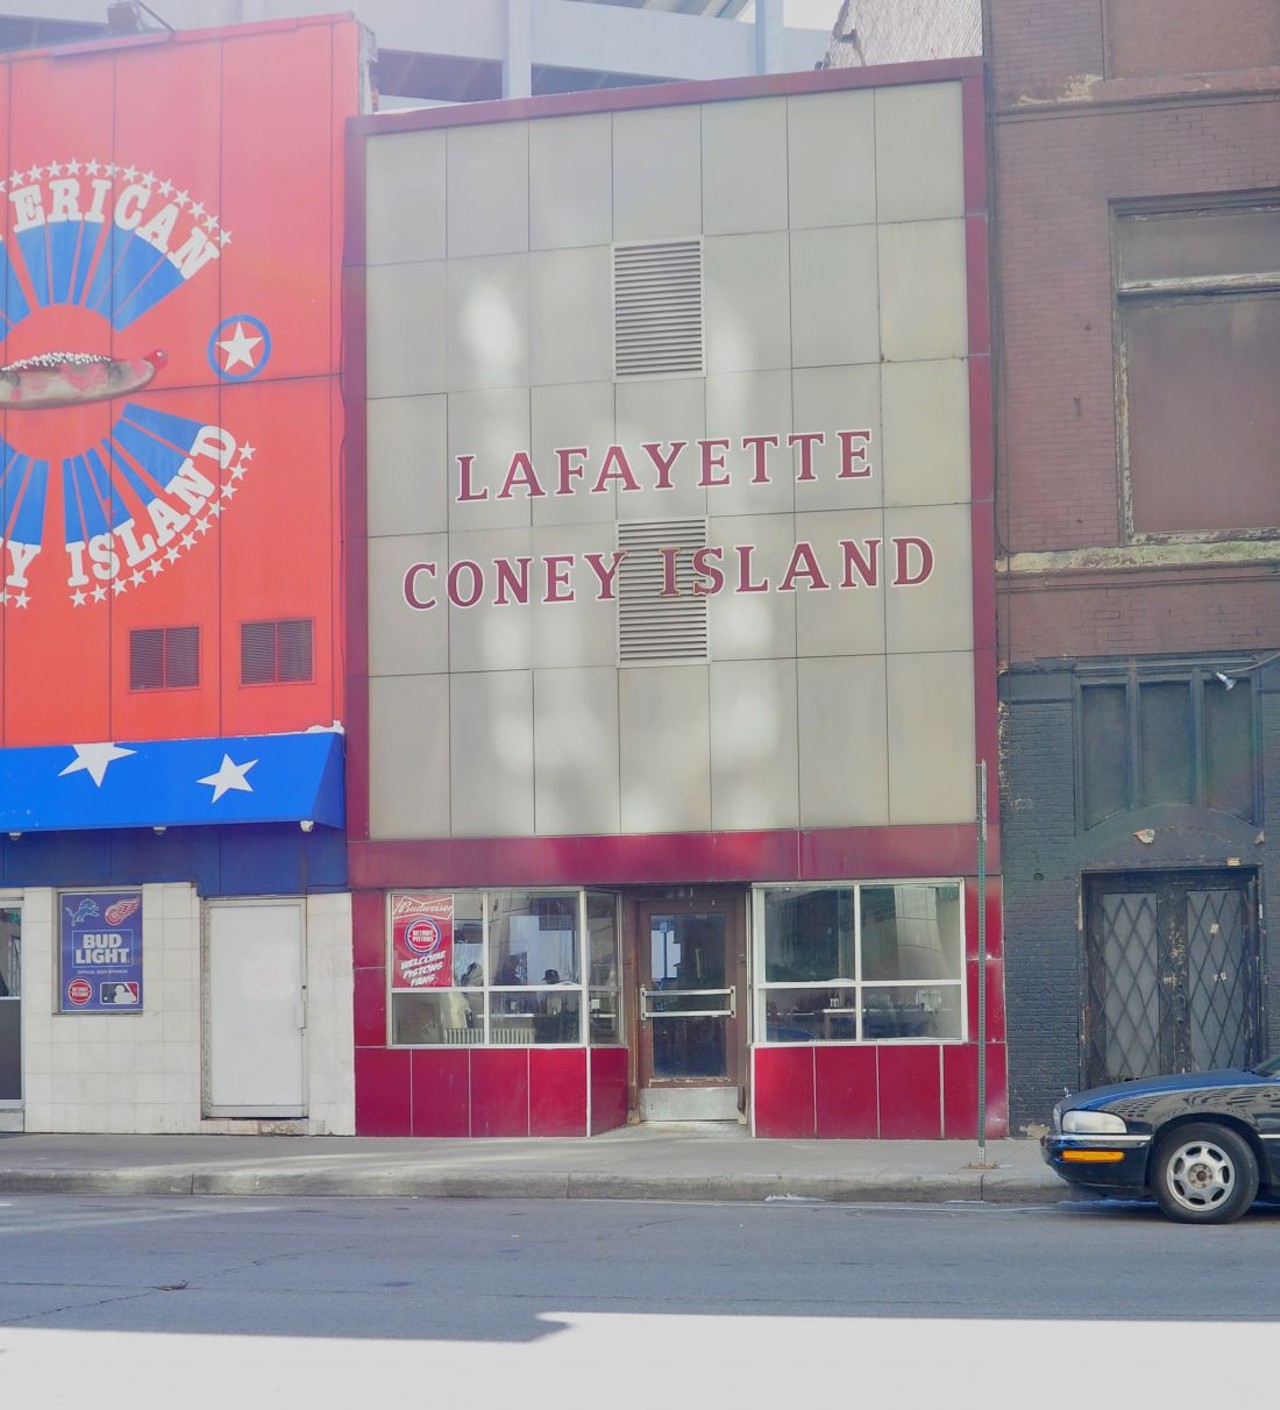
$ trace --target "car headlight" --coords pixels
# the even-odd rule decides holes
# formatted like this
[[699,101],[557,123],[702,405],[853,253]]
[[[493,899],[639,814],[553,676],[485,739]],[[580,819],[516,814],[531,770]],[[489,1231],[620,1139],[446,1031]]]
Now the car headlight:
[[1062,1118],[1062,1130],[1064,1134],[1083,1135],[1126,1135],[1127,1129],[1125,1122],[1116,1114],[1080,1109],[1064,1111]]

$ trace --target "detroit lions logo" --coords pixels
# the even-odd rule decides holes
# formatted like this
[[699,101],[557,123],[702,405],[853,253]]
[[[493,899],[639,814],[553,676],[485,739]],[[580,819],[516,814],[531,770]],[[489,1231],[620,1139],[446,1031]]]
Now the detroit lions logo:
[[86,920],[96,918],[100,913],[98,903],[92,897],[83,897],[74,909],[68,907],[64,908],[68,917],[70,925],[74,927],[81,924]]

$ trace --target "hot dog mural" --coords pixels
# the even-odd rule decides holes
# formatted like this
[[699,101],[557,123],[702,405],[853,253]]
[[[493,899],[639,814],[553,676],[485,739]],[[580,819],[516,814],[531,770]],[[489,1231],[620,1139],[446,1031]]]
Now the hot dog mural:
[[[341,684],[334,648],[338,577],[337,465],[341,438],[339,290],[343,123],[359,108],[360,28],[351,19],[328,18],[139,37],[5,57],[0,72],[0,748],[87,741],[204,738],[303,730],[342,718]],[[276,621],[309,624],[311,667],[282,681],[243,670],[243,628]],[[135,633],[183,630],[196,658],[175,683],[138,680],[130,668]]]

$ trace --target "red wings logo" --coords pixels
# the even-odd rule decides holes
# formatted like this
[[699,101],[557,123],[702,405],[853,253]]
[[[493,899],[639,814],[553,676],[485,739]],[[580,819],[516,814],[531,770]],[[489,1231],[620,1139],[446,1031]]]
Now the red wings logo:
[[141,896],[134,896],[119,900],[106,908],[104,915],[105,923],[115,926],[136,912],[141,907]]

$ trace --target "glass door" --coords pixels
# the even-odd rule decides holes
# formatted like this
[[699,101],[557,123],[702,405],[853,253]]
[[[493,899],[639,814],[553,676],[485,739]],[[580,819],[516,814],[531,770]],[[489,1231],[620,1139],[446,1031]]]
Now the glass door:
[[0,901],[0,1106],[20,1104],[22,1099],[22,1067],[20,931],[20,909],[14,904]]
[[639,1105],[641,1120],[736,1120],[742,1107],[743,1015],[746,1009],[744,911],[740,897],[709,896],[690,900],[643,900],[637,907],[637,950],[639,1043]]

